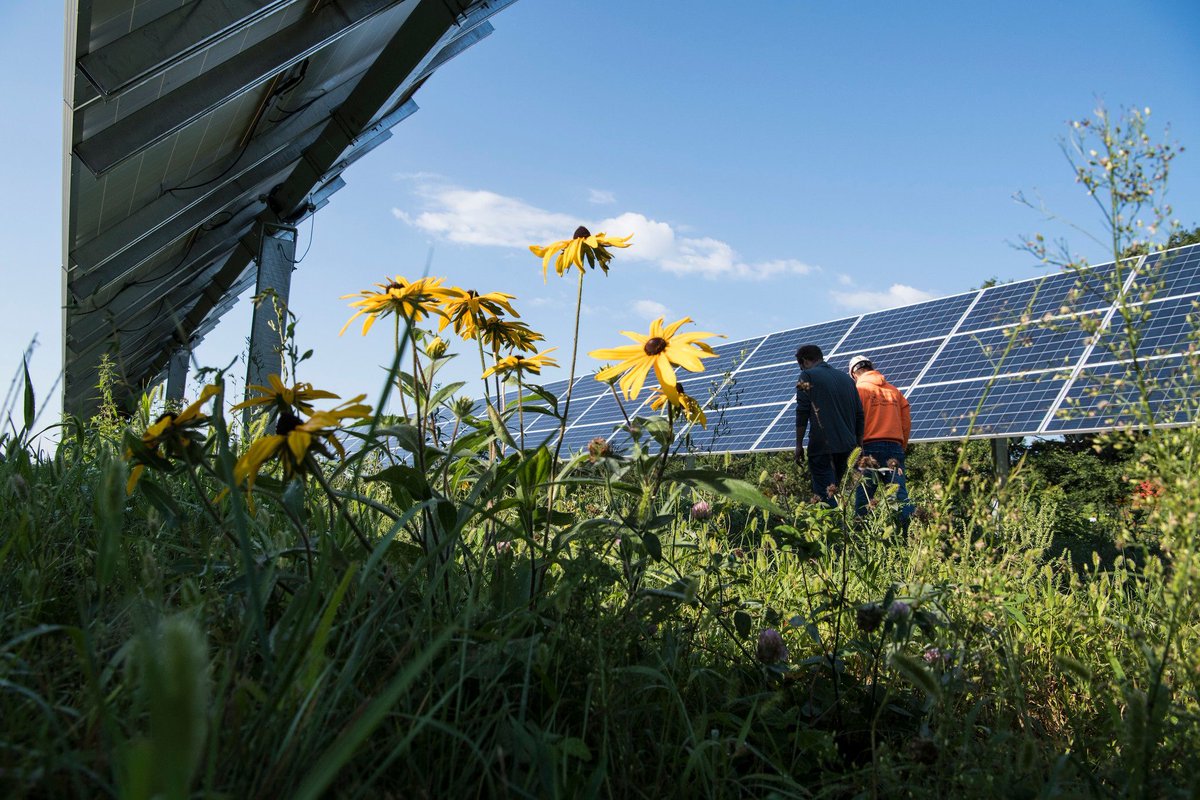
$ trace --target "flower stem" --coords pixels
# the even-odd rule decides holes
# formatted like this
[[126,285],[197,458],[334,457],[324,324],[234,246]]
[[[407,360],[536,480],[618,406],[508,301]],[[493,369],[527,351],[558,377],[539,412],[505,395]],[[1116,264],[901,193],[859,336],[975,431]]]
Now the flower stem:
[[[398,357],[401,350],[400,327],[401,316],[396,313],[394,331],[395,351]],[[399,396],[402,412],[405,418],[409,417],[405,400],[402,380],[396,375],[399,391]]]

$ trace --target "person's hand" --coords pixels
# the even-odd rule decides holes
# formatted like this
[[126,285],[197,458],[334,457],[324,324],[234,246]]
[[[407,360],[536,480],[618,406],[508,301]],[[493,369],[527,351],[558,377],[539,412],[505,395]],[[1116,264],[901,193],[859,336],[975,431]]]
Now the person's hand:
[[797,449],[794,455],[794,461],[797,466],[804,466],[805,462],[805,455],[803,450]]

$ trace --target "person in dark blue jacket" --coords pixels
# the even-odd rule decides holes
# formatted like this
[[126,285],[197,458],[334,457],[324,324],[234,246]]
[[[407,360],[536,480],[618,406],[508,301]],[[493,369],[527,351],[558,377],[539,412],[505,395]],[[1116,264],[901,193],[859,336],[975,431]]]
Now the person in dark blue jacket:
[[802,466],[806,460],[803,445],[806,429],[809,439],[807,454],[814,499],[832,507],[837,507],[836,494],[846,470],[850,453],[861,444],[864,430],[864,412],[854,379],[825,363],[822,350],[816,344],[806,344],[797,349],[796,356],[801,368],[797,386],[795,462]]

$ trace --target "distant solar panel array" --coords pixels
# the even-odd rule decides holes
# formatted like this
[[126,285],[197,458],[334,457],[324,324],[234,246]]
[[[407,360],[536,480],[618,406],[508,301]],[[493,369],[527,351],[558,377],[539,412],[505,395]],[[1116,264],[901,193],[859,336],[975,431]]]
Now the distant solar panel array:
[[[794,447],[796,348],[807,343],[819,344],[831,365],[845,369],[852,355],[867,354],[889,381],[903,390],[912,405],[913,441],[1048,435],[1103,431],[1138,422],[1142,396],[1159,425],[1191,423],[1187,403],[1197,386],[1187,360],[1196,353],[1197,304],[1200,299],[1200,244],[1112,264],[1005,284],[917,304],[837,320],[719,345],[702,374],[678,373],[690,395],[708,401],[709,427],[690,429],[691,447],[697,451],[736,452],[784,450]],[[576,378],[563,450],[576,451],[598,436],[619,447],[630,443],[624,418],[650,415],[648,392],[636,401],[622,405],[607,386],[588,376]],[[553,440],[558,432],[553,420],[542,415],[526,416],[526,441]],[[544,387],[562,398],[568,382],[559,380]],[[1130,350],[1127,326],[1135,332],[1136,353]],[[1115,297],[1127,297],[1123,316]],[[1144,379],[1139,387],[1133,356]]]

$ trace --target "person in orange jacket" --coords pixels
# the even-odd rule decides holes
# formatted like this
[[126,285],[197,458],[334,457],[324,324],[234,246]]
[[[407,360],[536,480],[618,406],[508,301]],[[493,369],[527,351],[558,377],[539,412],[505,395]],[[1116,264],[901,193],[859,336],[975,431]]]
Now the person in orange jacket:
[[915,508],[909,499],[905,475],[905,454],[911,430],[911,417],[909,403],[902,393],[886,380],[867,356],[858,354],[849,361],[849,372],[855,383],[864,410],[865,420],[859,467],[866,477],[859,487],[856,502],[856,510],[859,515],[865,514],[879,482],[896,485],[895,499],[899,506],[898,520],[903,530],[907,530],[908,524]]

